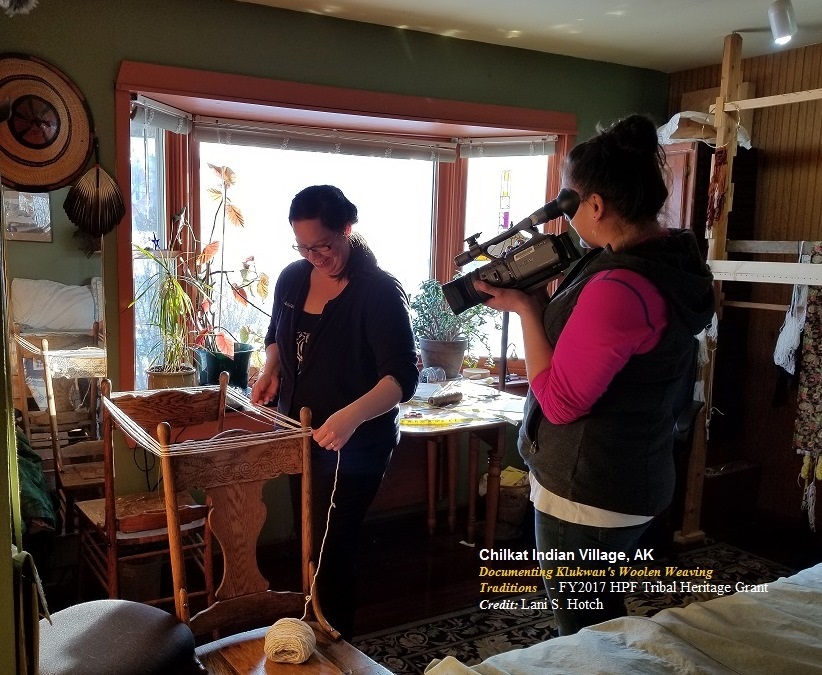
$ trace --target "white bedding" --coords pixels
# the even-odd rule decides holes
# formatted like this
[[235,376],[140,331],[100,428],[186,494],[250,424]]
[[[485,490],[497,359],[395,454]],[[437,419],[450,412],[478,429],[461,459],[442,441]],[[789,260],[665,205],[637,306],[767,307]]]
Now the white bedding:
[[474,667],[467,667],[452,657],[432,662],[425,675],[564,675],[575,673],[589,675],[686,673],[764,675],[802,675],[822,672],[822,568],[822,563],[767,585],[768,591],[759,593],[743,592],[683,607],[664,610],[652,617],[625,617],[589,627],[572,636],[552,639],[530,647],[492,656]]
[[11,283],[10,303],[12,320],[26,327],[38,330],[63,331],[90,331],[95,321],[102,321],[102,281],[99,277],[92,279],[89,285],[67,285],[55,281],[38,279],[14,278]]

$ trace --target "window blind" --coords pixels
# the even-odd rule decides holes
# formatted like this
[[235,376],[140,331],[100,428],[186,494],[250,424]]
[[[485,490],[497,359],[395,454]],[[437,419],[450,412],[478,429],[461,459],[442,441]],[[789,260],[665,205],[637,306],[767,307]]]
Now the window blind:
[[490,137],[462,138],[457,140],[460,158],[496,157],[515,156],[528,156],[553,155],[555,151],[555,146],[558,139],[557,135],[545,135],[541,136],[505,137]]
[[188,135],[192,129],[192,116],[186,112],[147,98],[138,94],[132,101],[131,112],[131,120],[132,132],[143,127],[153,127],[163,129],[177,134]]
[[194,120],[194,137],[197,141],[252,146],[286,150],[312,151],[403,159],[417,159],[442,162],[454,162],[456,158],[456,143],[450,140],[430,139],[307,127],[211,118],[196,116]]

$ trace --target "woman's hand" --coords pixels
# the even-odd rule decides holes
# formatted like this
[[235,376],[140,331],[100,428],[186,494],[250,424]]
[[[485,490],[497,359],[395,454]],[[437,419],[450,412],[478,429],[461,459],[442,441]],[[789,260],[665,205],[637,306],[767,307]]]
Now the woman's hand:
[[477,279],[473,279],[473,284],[476,290],[491,296],[491,297],[484,301],[484,304],[496,310],[513,312],[521,315],[525,312],[536,309],[538,305],[536,298],[521,291],[515,289],[499,288]]
[[263,372],[259,376],[252,388],[250,399],[253,405],[264,405],[272,401],[276,397],[279,387],[279,378],[270,373]]
[[323,425],[313,431],[313,438],[317,444],[321,447],[329,450],[338,451],[344,446],[356,429],[360,422],[346,407],[330,415]]
[[402,395],[402,390],[396,379],[390,375],[386,375],[368,392],[345,407],[329,416],[321,426],[313,431],[313,439],[323,448],[334,451],[339,451],[348,441],[360,424],[390,410],[400,402]]

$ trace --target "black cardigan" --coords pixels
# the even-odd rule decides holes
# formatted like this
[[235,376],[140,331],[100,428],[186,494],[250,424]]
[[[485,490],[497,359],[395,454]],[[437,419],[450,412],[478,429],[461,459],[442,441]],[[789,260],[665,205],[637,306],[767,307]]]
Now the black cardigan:
[[[390,274],[375,266],[363,266],[354,273],[340,295],[328,302],[304,349],[302,365],[298,372],[295,335],[298,317],[302,311],[308,291],[312,266],[306,259],[289,264],[280,275],[275,288],[272,318],[266,338],[266,346],[276,342],[280,358],[280,383],[278,406],[280,412],[298,420],[301,406],[308,406],[312,412],[312,427],[317,428],[332,414],[367,393],[386,375],[393,376],[402,388],[402,401],[412,398],[418,379],[417,360],[407,297],[399,282]],[[345,446],[348,451],[378,444],[394,447],[399,440],[398,407],[360,425]]]

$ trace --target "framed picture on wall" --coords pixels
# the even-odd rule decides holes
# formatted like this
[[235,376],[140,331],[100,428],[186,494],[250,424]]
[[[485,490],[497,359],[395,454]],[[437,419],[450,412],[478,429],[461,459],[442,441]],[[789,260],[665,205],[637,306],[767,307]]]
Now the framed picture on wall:
[[49,194],[3,190],[3,204],[5,228],[5,235],[7,239],[15,240],[41,242],[52,242],[52,233]]

